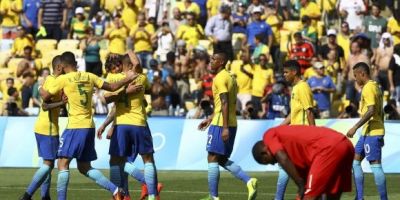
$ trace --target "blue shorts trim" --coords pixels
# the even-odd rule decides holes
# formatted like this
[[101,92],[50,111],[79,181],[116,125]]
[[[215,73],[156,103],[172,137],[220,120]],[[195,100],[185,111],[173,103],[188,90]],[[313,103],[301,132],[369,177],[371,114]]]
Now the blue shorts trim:
[[59,137],[57,136],[51,136],[35,133],[39,157],[41,157],[45,160],[53,160],[57,159],[57,154],[59,143]]
[[364,157],[369,161],[381,160],[382,150],[383,144],[384,146],[384,141],[383,136],[360,136],[360,137],[355,147],[355,153]]
[[131,160],[136,158],[137,154],[143,155],[144,154],[150,154],[154,153],[152,136],[150,130],[147,126],[122,125],[116,125],[110,142],[109,154],[113,156],[128,157],[133,157]]
[[65,129],[60,139],[60,143],[58,151],[58,157],[75,158],[79,161],[85,162],[89,162],[97,159],[97,155],[95,149],[95,128],[88,128],[86,129]]
[[237,130],[237,127],[229,127],[229,140],[225,143],[222,138],[222,134],[223,128],[224,127],[211,125],[209,128],[208,134],[207,145],[206,149],[208,152],[226,156],[230,158],[231,152],[232,154],[235,139]]

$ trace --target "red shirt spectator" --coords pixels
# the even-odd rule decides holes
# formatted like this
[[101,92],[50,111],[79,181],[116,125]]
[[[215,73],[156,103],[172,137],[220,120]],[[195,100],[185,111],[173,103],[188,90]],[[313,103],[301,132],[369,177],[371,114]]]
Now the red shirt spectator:
[[298,32],[294,34],[294,38],[296,42],[296,43],[292,45],[289,51],[289,55],[290,59],[292,59],[297,60],[301,67],[301,74],[303,74],[305,70],[311,66],[311,60],[314,55],[314,48],[312,44],[304,40],[300,32]]
[[208,73],[201,78],[202,80],[202,86],[203,94],[206,96],[210,97],[210,99],[213,99],[212,88],[212,86],[213,80],[215,76],[213,74],[209,73]]

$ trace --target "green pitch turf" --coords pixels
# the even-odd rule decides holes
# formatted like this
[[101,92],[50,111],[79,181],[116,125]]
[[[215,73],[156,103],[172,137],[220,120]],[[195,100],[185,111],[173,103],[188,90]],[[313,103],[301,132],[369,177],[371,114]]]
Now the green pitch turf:
[[[161,194],[162,200],[198,200],[208,195],[207,188],[207,173],[202,171],[201,172],[181,171],[159,171],[159,181],[164,184],[164,188]],[[25,188],[30,181],[35,169],[7,168],[0,168],[0,200],[16,200],[25,190]],[[68,194],[68,199],[73,200],[106,200],[110,199],[110,194],[85,177],[81,175],[74,168],[71,172]],[[232,177],[229,173],[224,172],[221,174],[220,187],[219,185],[220,197],[223,200],[247,200],[247,189],[245,185]],[[257,199],[264,200],[269,200],[273,199],[277,177],[277,173],[267,172],[263,173],[249,173],[254,177],[258,178],[259,182],[259,191]],[[396,174],[387,174],[387,184],[389,195],[389,199],[400,199],[400,175]],[[368,174],[365,179],[366,187],[366,200],[377,200],[378,198],[372,175]],[[138,199],[140,192],[140,186],[130,177],[130,191],[133,199]],[[296,190],[293,183],[290,181],[286,195],[287,199],[294,199]],[[53,173],[52,186],[51,190],[53,199],[56,199],[56,183],[57,169]],[[354,194],[351,193],[345,193],[342,199],[351,200]],[[39,195],[41,191],[38,191],[33,199],[40,199]],[[107,177],[109,171],[102,171]]]

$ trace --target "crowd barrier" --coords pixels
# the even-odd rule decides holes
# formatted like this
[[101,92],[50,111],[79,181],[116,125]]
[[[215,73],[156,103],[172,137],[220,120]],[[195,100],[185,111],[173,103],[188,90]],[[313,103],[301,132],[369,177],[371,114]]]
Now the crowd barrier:
[[[155,151],[156,166],[160,170],[207,170],[207,153],[205,149],[207,137],[207,133],[196,129],[201,120],[190,120],[175,118],[155,118],[149,118],[149,125],[152,132]],[[38,157],[35,139],[33,129],[36,117],[0,117],[0,167],[36,167],[40,165],[41,161]],[[231,159],[239,164],[245,171],[274,171],[278,169],[275,165],[263,166],[256,163],[251,154],[251,148],[256,141],[261,140],[264,132],[269,128],[279,124],[282,120],[239,120],[238,125],[238,130],[235,143],[235,147],[232,154]],[[383,167],[385,172],[392,173],[400,173],[400,123],[392,122],[387,122],[385,125],[386,132],[385,139],[385,144],[383,148]],[[96,147],[98,159],[92,163],[94,167],[104,169],[109,167],[108,160],[109,140],[105,139],[100,140],[96,139]],[[330,120],[318,120],[316,125],[329,127],[345,134],[358,119],[353,119],[345,120],[334,119]],[[67,118],[60,118],[60,132],[64,129],[67,123]],[[94,120],[97,127],[104,121],[105,117],[96,117]],[[364,161],[362,165],[366,172],[370,171],[368,164]],[[140,157],[135,161],[139,167],[143,166],[142,161]],[[353,144],[358,140],[359,132],[352,140]],[[72,162],[72,167],[76,167],[76,163]]]

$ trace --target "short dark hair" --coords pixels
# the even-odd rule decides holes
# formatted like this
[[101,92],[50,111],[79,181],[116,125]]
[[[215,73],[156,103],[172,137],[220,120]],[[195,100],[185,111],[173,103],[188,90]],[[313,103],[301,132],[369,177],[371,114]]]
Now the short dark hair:
[[225,68],[226,63],[227,65],[228,59],[226,54],[222,52],[218,52],[218,53],[213,54],[216,55],[217,55],[221,57],[221,58],[224,62],[224,64],[223,64]]
[[294,71],[296,71],[296,74],[299,75],[301,74],[301,68],[299,63],[297,62],[299,61],[293,60],[286,60],[288,61],[284,62],[283,67],[284,68]]
[[186,17],[189,16],[193,16],[191,17],[196,18],[196,14],[193,12],[188,12],[186,13]]
[[167,61],[171,61],[171,62],[175,61],[176,57],[175,53],[171,51],[167,53],[166,57]]
[[6,79],[6,82],[11,81],[14,83],[14,78],[13,78],[10,77]]
[[257,163],[261,163],[261,158],[263,149],[265,145],[264,142],[260,140],[261,141],[256,142],[253,147],[252,150],[252,154],[254,159]]
[[14,87],[10,87],[7,91],[8,96],[12,96],[16,91],[17,93],[17,89]]
[[30,46],[25,46],[24,49],[24,51],[27,50],[33,51],[33,48]]
[[116,65],[120,65],[121,64],[121,60],[122,56],[118,54],[112,56],[110,55],[108,55],[106,59],[105,66],[105,68],[107,72],[111,71],[112,67]]
[[54,57],[52,61],[52,68],[54,71],[56,67],[61,64],[61,57],[62,56],[58,55]]
[[261,33],[260,33],[256,35],[255,34],[255,38],[261,42],[263,41],[263,38],[265,35]]
[[71,52],[69,51],[67,51],[62,54],[61,55],[61,62],[66,65],[69,66],[75,66],[77,65],[77,61],[75,59],[75,55]]
[[301,22],[307,22],[311,21],[311,19],[308,15],[304,15],[301,19]]
[[[44,71],[49,71],[50,73],[50,69],[46,67],[41,69],[39,74],[42,76]],[[53,60],[54,60],[54,59],[53,58]]]
[[366,74],[370,75],[370,68],[368,64],[364,62],[360,62],[358,63],[353,66],[353,70],[359,69],[366,73]]
[[24,78],[24,79],[28,77],[33,78],[34,78],[34,77],[33,73],[32,73],[28,71],[28,72],[23,73],[22,77]]

